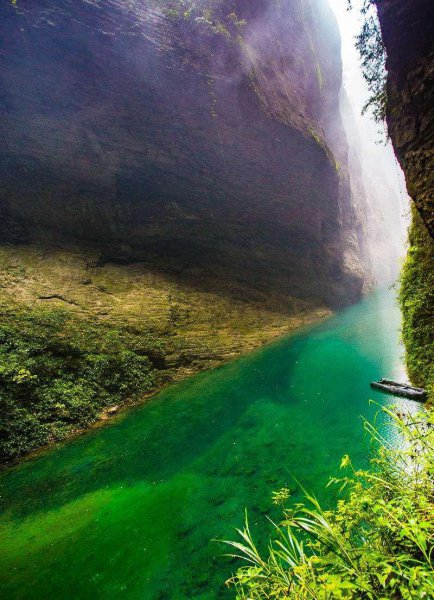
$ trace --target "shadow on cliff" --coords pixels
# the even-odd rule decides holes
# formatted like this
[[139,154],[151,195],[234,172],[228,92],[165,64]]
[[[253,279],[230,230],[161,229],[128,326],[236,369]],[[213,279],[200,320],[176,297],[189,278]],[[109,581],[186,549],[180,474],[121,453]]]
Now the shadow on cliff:
[[[0,106],[5,144],[0,152],[0,236],[7,243],[81,244],[101,250],[102,262],[146,262],[146,267],[187,279],[196,287],[237,295],[240,287],[254,295],[272,294],[311,298],[335,307],[358,300],[364,283],[357,239],[351,232],[351,197],[322,135],[322,115],[316,114],[326,82],[318,81],[319,59],[312,60],[311,38],[306,35],[307,13],[292,5],[272,9],[261,0],[254,3],[237,0],[235,17],[227,14],[225,2],[215,4],[213,16],[182,15],[158,0],[147,3],[133,2],[126,8],[116,0],[100,4],[57,2],[55,7],[47,0],[23,0],[16,6],[3,6],[4,16],[0,22],[2,88]],[[334,81],[328,93],[337,97],[338,90]]]

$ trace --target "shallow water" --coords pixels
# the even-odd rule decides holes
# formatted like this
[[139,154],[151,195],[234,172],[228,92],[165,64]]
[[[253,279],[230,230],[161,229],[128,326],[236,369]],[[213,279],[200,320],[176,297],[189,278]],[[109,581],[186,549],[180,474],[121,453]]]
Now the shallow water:
[[[6,472],[1,479],[0,558],[0,596],[12,600],[91,599],[206,600],[234,597],[223,584],[236,566],[221,555],[227,550],[212,539],[234,539],[234,528],[242,525],[246,506],[253,533],[265,540],[270,527],[265,515],[279,517],[270,500],[272,491],[288,485],[296,502],[302,498],[294,478],[327,502],[333,502],[333,489],[323,489],[330,475],[335,474],[342,455],[348,452],[358,466],[369,460],[369,442],[364,434],[361,416],[372,418],[379,408],[368,404],[371,397],[384,404],[398,401],[370,390],[369,381],[384,376],[403,378],[402,349],[399,343],[399,314],[392,291],[378,292],[328,320],[230,364],[192,378],[166,390],[141,407],[130,411],[110,426],[89,433]],[[399,401],[411,409],[414,403]]]

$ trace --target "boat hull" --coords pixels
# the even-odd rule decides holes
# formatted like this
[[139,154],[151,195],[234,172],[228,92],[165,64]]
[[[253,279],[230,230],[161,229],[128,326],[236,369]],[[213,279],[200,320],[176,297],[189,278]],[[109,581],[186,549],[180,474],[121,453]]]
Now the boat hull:
[[373,388],[389,394],[423,402],[427,399],[427,395],[425,391],[419,388],[413,388],[410,386],[406,386],[394,385],[387,383],[377,382],[373,382],[369,385]]

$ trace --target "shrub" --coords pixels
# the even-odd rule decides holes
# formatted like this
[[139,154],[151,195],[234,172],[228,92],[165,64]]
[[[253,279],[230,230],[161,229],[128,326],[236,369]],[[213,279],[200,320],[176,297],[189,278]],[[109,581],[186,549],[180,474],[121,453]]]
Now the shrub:
[[64,310],[35,310],[21,311],[10,308],[0,313],[0,409],[2,418],[0,424],[0,460],[7,460],[21,455],[52,440],[59,440],[75,429],[85,427],[97,420],[103,407],[124,402],[151,390],[156,386],[156,373],[148,353],[161,353],[161,348],[150,338],[138,332],[134,333],[103,324],[88,322]]
[[427,388],[430,400],[434,401],[434,255],[434,241],[430,236],[415,207],[412,207],[413,216],[409,234],[409,246],[406,260],[402,270],[400,292],[399,296],[401,309],[403,314],[403,338],[406,349],[406,359],[407,369],[411,379],[414,383]]
[[[284,510],[282,523],[274,526],[274,535],[265,558],[258,552],[247,522],[243,531],[239,531],[241,542],[226,542],[238,552],[235,556],[243,559],[246,565],[239,568],[228,584],[235,587],[237,599],[244,600],[292,598],[296,600],[351,600],[355,599],[378,600],[427,600],[434,597],[434,576],[433,565],[434,535],[433,452],[434,446],[433,417],[410,420],[406,423],[386,409],[399,428],[402,440],[402,447],[393,447],[370,425],[366,426],[381,445],[369,471],[357,471],[348,456],[344,457],[341,467],[349,471],[349,476],[334,481],[346,495],[339,501],[335,510],[324,510],[316,498],[306,493],[306,502]],[[282,492],[280,496],[284,502],[287,494]]]

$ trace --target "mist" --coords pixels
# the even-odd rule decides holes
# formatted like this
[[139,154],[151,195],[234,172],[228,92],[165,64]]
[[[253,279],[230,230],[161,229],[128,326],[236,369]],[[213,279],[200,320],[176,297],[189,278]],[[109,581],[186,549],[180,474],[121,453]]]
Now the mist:
[[376,284],[381,285],[389,284],[396,280],[406,248],[406,233],[409,220],[409,205],[410,199],[407,193],[404,175],[397,160],[391,143],[381,124],[376,123],[369,114],[362,115],[363,108],[369,97],[369,91],[362,74],[359,55],[355,45],[355,39],[361,28],[362,17],[359,10],[361,2],[357,0],[353,3],[353,9],[348,11],[347,0],[328,0],[338,22],[341,38],[341,48],[343,75],[340,99],[340,110],[349,148],[348,159],[353,197],[364,197],[368,208],[367,217],[367,236],[372,268]]

